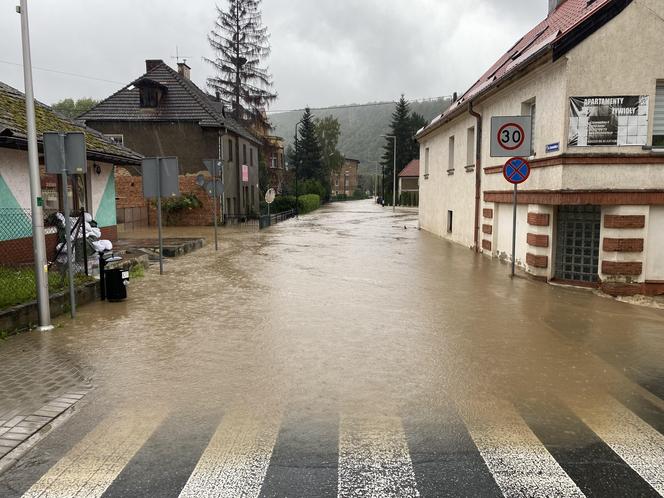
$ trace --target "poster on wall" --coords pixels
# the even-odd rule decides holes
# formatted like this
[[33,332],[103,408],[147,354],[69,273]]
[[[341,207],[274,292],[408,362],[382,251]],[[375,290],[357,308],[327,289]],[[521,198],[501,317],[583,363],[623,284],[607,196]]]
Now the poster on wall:
[[569,146],[609,146],[646,145],[648,136],[648,122],[649,96],[617,96],[613,97],[570,97],[570,123]]
[[242,181],[246,183],[249,182],[249,169],[248,165],[242,165]]

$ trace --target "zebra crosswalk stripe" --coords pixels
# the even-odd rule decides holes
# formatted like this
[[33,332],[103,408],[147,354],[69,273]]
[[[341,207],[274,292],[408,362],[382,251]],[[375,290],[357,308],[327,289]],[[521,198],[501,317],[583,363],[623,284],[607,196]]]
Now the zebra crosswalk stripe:
[[225,415],[181,493],[180,498],[199,498],[203,497],[226,498],[245,498],[258,497],[264,480],[278,433],[281,420],[281,416],[267,417],[257,417],[237,410]]
[[473,440],[492,475],[505,497],[550,497],[555,496],[584,497],[582,492],[560,466],[510,403],[494,401],[484,403],[470,402],[457,404],[459,411]]
[[414,471],[401,421],[398,417],[344,416],[341,420],[339,441],[338,496],[341,498],[365,496],[370,497],[419,497]]
[[116,412],[104,420],[77,444],[24,494],[23,498],[75,498],[79,497],[94,498],[101,497],[131,459],[143,445],[163,419],[163,415],[140,414],[133,412]]
[[593,431],[625,462],[660,494],[664,496],[664,436],[612,397],[608,395],[593,399],[591,404],[582,403],[577,400],[567,400],[567,403],[588,427]]

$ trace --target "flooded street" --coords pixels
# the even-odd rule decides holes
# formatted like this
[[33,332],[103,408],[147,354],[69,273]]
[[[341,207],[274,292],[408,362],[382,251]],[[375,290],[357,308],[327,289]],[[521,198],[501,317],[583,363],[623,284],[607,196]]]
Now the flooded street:
[[[664,493],[664,311],[615,302],[588,291],[544,285],[525,278],[509,279],[509,267],[418,230],[416,211],[392,213],[368,201],[335,204],[260,232],[223,230],[218,254],[210,242],[201,250],[167,263],[163,278],[154,268],[131,283],[129,300],[120,304],[98,303],[80,308],[76,321],[65,320],[52,334],[29,333],[0,342],[0,360],[4,363],[28,354],[32,362],[67,363],[75,383],[92,389],[68,421],[53,431],[0,478],[0,496],[359,496],[657,496]],[[212,242],[212,232],[206,229],[178,229],[179,236],[202,235]]]

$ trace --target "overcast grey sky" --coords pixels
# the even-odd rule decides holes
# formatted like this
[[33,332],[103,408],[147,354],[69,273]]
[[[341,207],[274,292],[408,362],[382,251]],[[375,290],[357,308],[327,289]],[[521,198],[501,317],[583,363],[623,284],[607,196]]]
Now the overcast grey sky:
[[[410,99],[442,96],[468,88],[487,67],[529,29],[546,16],[548,0],[264,0],[264,23],[270,28],[273,54],[269,60],[279,98],[272,109],[288,109],[395,99],[403,92]],[[67,97],[106,97],[143,73],[145,58],[160,58],[173,65],[176,44],[192,68],[192,78],[202,87],[211,70],[201,59],[211,55],[206,36],[214,23],[215,0],[29,0],[33,63],[35,67],[80,74],[113,82],[88,80],[34,69],[36,97],[49,104]],[[2,0],[0,9],[0,80],[23,90],[22,68],[6,64],[21,62],[20,21],[14,9],[19,0]]]

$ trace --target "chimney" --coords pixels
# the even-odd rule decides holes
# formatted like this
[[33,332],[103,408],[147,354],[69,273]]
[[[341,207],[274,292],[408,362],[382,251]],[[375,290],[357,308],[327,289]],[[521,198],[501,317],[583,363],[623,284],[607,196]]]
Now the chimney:
[[548,11],[549,15],[555,10],[563,3],[567,0],[548,0],[549,6],[549,7]]
[[191,69],[185,62],[179,63],[181,62],[177,63],[178,69],[178,73],[183,77],[188,80],[190,80],[190,77]]
[[157,59],[149,59],[147,60],[146,61],[146,72],[149,72],[158,66],[162,64],[163,64],[163,60]]

